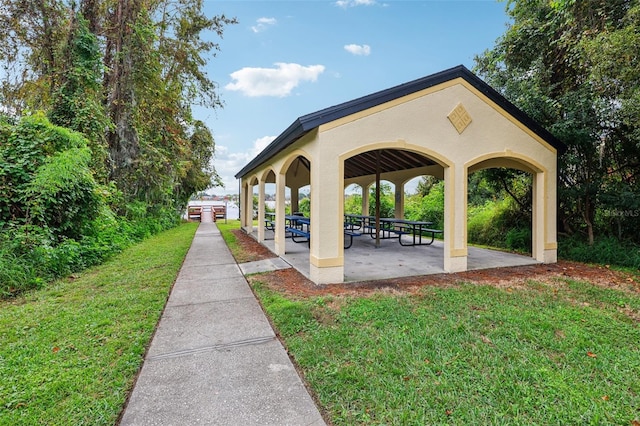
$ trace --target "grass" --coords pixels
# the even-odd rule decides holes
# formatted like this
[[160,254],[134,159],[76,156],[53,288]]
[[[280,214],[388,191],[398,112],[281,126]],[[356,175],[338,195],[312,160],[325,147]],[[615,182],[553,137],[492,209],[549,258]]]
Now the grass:
[[240,228],[240,220],[227,220],[225,224],[223,221],[216,222],[217,226],[221,232],[221,234],[232,254],[238,263],[242,263],[246,262],[245,258],[248,256],[246,252],[244,252],[238,243],[235,235],[230,231],[232,230]]
[[640,332],[637,322],[625,315],[624,309],[640,312],[640,296],[617,291],[601,289],[584,282],[565,281],[554,287],[532,281],[526,290],[510,291],[489,286],[460,285],[454,288],[425,288],[418,296],[379,294],[373,297],[323,297],[295,300],[268,289],[258,279],[253,285],[265,308],[334,425],[403,424],[542,424],[629,424],[640,417]]
[[198,224],[189,223],[162,233],[128,249],[105,264],[64,280],[57,281],[40,290],[28,292],[15,299],[0,302],[0,425],[113,425],[116,421],[142,362],[145,351],[163,309],[171,287],[189,247]]
[[[372,296],[328,296],[304,298],[288,296],[272,289],[259,274],[252,278],[252,287],[333,425],[422,425],[426,424],[547,425],[581,424],[598,425],[637,424],[640,414],[640,295],[631,291],[598,287],[587,282],[560,279],[549,283],[531,281],[517,289],[459,283],[448,288],[424,287],[417,295],[378,293]],[[224,236],[233,226],[221,229]]]
[[[237,237],[230,231],[240,229],[240,220],[227,220],[226,223],[220,221],[216,223],[227,245],[235,259],[239,263],[243,263],[257,260],[255,256],[243,249],[241,245],[237,241]],[[254,226],[257,226],[257,221],[254,221]]]

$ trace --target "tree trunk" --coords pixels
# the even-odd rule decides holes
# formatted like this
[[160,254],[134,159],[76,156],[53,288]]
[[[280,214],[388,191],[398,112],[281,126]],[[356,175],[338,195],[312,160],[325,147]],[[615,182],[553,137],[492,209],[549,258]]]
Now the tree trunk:
[[591,247],[594,243],[594,232],[593,219],[594,213],[593,215],[594,208],[593,204],[590,198],[586,197],[585,199],[583,213],[583,218],[587,226],[588,242]]
[[111,178],[118,182],[125,180],[139,156],[139,146],[137,133],[133,124],[132,112],[136,106],[133,75],[134,68],[132,57],[132,26],[139,11],[139,3],[135,0],[118,0],[117,4],[111,17],[109,26],[114,29],[107,37],[105,61],[110,72],[106,74],[105,79],[107,95],[107,104],[110,116],[115,128],[108,133],[107,138],[110,156]]

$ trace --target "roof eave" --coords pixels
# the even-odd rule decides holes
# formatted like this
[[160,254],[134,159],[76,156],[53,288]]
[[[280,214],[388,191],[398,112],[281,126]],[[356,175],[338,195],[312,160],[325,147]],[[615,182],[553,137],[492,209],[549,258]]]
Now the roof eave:
[[264,150],[235,175],[236,179],[243,177],[273,156],[292,144],[311,130],[321,125],[390,101],[458,78],[462,78],[535,133],[552,146],[561,154],[567,150],[566,145],[490,86],[462,65],[455,67],[409,82],[302,116],[297,119]]
[[251,171],[273,156],[293,143],[305,134],[312,129],[304,126],[299,117],[283,132],[277,137],[270,144],[235,175],[236,180],[243,177]]

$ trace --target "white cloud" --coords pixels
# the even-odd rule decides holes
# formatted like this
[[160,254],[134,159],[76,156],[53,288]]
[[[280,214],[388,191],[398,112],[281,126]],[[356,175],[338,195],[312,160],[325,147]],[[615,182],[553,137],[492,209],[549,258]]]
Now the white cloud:
[[248,160],[252,159],[265,149],[276,137],[277,136],[265,136],[254,141],[251,153],[250,152],[250,157],[252,157]]
[[256,25],[252,26],[251,28],[254,33],[258,33],[267,30],[268,28],[269,27],[277,24],[277,20],[274,18],[272,18],[263,17],[256,20]]
[[371,49],[369,45],[364,44],[366,45],[349,44],[344,46],[344,49],[348,52],[354,55],[367,56],[371,53]]
[[234,82],[227,84],[224,89],[235,91],[239,91],[245,95],[251,97],[269,96],[284,97],[289,96],[294,88],[298,86],[300,82],[307,81],[315,82],[320,74],[326,69],[323,65],[318,65],[304,66],[293,63],[275,63],[276,68],[256,68],[246,67],[232,73],[230,75]]
[[336,5],[343,8],[361,6],[368,6],[376,4],[376,0],[339,0],[335,2]]
[[[216,145],[216,155],[213,164],[218,174],[221,178],[224,184],[224,192],[229,193],[237,193],[238,182],[234,176],[251,160],[256,156],[274,140],[276,136],[265,136],[255,140],[251,149],[243,153],[231,152],[227,146],[221,145]],[[223,192],[221,187],[213,191]]]

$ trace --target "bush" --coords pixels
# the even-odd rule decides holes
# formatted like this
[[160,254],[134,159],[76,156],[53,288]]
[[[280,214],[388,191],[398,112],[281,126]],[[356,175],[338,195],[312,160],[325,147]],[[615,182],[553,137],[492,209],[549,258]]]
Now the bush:
[[526,220],[519,214],[514,202],[509,197],[499,200],[486,202],[480,206],[469,206],[468,211],[468,240],[472,243],[531,253],[531,223]]
[[[180,223],[180,214],[169,198],[165,204],[137,201],[126,204],[122,195],[113,184],[102,186],[95,182],[91,168],[92,158],[87,139],[80,134],[52,124],[41,114],[35,114],[14,122],[4,119],[0,120],[0,231],[0,297],[8,297],[29,289],[37,288],[52,280],[100,263],[134,243]],[[122,216],[117,216],[114,211],[121,212]]]
[[11,297],[27,290],[38,288],[57,278],[81,271],[85,268],[99,264],[133,244],[159,232],[171,228],[180,222],[180,215],[164,210],[157,217],[149,215],[134,220],[115,216],[108,208],[104,207],[98,217],[89,223],[85,229],[86,234],[78,239],[65,238],[61,239],[56,238],[44,228],[30,225],[18,225],[7,227],[0,234],[0,297]]
[[103,201],[99,196],[98,187],[94,180],[89,167],[91,156],[89,149],[85,147],[66,150],[62,152],[47,158],[44,164],[38,168],[25,193],[30,214],[29,220],[52,230],[57,236],[72,238],[77,238],[84,234],[84,229],[97,214]]
[[444,181],[439,181],[431,186],[428,195],[422,196],[419,194],[410,197],[405,207],[405,217],[410,220],[433,222],[433,227],[443,230],[444,224]]
[[525,228],[513,228],[509,230],[506,234],[505,239],[505,247],[510,250],[526,252],[531,252],[532,244],[531,227]]
[[558,246],[558,256],[565,259],[587,263],[596,263],[606,265],[613,265],[621,267],[628,267],[640,270],[640,246],[631,242],[622,242],[613,237],[607,237],[597,238],[591,246],[583,239],[575,235],[574,236],[559,239]]

